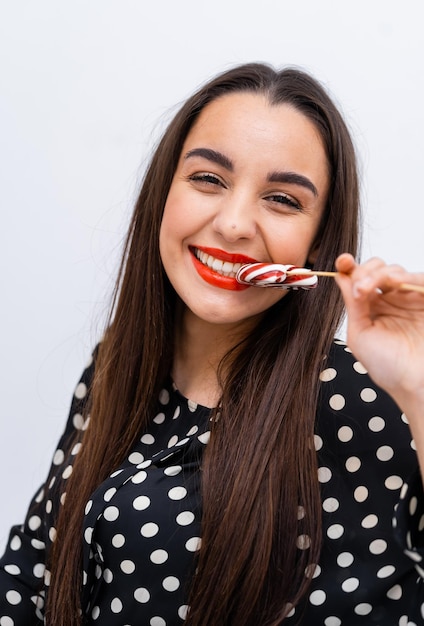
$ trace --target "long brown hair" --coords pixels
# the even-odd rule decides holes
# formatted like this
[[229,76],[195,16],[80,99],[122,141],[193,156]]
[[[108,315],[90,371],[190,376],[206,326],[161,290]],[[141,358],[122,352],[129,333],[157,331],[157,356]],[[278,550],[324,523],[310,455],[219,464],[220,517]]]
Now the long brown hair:
[[[342,314],[342,301],[335,282],[329,280],[324,289],[292,292],[268,310],[256,328],[232,354],[230,367],[225,369],[219,419],[214,421],[202,468],[203,507],[202,542],[189,599],[188,626],[250,626],[279,624],[308,589],[307,567],[319,560],[321,507],[313,435],[318,392],[318,374]],[[243,91],[266,94],[271,104],[289,103],[314,123],[320,134],[327,154],[330,182],[328,200],[317,237],[319,249],[316,267],[331,270],[337,254],[346,251],[356,254],[358,230],[358,184],[355,155],[350,136],[342,117],[324,89],[308,73],[292,68],[277,71],[264,64],[245,64],[217,76],[187,100],[171,122],[155,152],[144,180],[131,222],[107,330],[99,350],[89,405],[91,419],[67,487],[67,497],[60,513],[51,559],[51,586],[48,594],[47,624],[73,626],[80,624],[81,554],[81,533],[85,504],[96,487],[121,463],[151,418],[156,395],[172,363],[176,296],[163,270],[159,253],[159,231],[163,209],[185,138],[201,110],[220,95]]]

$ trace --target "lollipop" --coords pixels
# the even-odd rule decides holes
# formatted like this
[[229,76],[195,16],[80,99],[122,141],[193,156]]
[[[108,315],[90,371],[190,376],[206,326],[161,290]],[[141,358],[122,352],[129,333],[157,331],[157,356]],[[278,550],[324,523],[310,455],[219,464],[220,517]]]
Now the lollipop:
[[299,268],[293,265],[288,265],[264,263],[254,263],[241,266],[235,277],[239,283],[253,286],[264,287],[270,287],[288,289],[297,289],[301,288],[307,290],[317,287],[318,279],[315,274],[311,274],[310,270],[303,268]]
[[[288,265],[265,263],[254,263],[243,265],[236,274],[236,279],[239,283],[252,286],[263,287],[270,287],[288,289],[303,289],[308,290],[316,287],[318,282],[318,276],[335,277],[338,272],[330,271],[319,271],[302,268],[292,265]],[[398,288],[401,291],[411,291],[420,293],[424,293],[424,286],[408,283],[401,283]]]

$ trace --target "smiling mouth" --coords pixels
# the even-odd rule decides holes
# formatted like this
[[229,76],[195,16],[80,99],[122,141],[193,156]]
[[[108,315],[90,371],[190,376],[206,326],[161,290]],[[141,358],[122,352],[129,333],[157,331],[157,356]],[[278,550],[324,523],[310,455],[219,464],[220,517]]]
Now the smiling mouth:
[[227,261],[223,261],[205,252],[193,247],[191,250],[195,257],[204,265],[210,269],[225,277],[231,278],[235,279],[237,273],[244,263],[239,262],[235,263]]

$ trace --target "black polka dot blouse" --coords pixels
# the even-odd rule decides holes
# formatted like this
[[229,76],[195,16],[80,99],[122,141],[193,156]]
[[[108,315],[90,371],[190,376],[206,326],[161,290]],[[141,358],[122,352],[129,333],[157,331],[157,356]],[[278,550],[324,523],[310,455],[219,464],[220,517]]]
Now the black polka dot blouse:
[[[374,384],[343,342],[336,341],[321,373],[321,388],[315,439],[319,467],[317,478],[321,486],[323,515],[323,548],[319,562],[304,573],[313,580],[302,606],[293,607],[285,623],[294,625],[301,615],[302,626],[411,626],[424,624],[424,544],[424,501],[417,461],[406,418],[387,395]],[[200,541],[201,511],[199,469],[209,435],[210,411],[181,396],[171,383],[161,391],[149,431],[143,434],[123,464],[93,493],[86,506],[83,536],[83,589],[81,601],[85,624],[107,626],[175,626],[183,624],[188,609],[187,599]],[[43,623],[45,594],[50,582],[45,558],[55,538],[54,521],[64,496],[54,485],[65,484],[80,446],[66,446],[71,434],[86,427],[81,412],[94,365],[90,363],[76,389],[66,430],[54,456],[49,480],[32,501],[24,525],[14,527],[0,565],[0,626],[30,626]],[[308,549],[308,536],[298,536],[298,550]]]

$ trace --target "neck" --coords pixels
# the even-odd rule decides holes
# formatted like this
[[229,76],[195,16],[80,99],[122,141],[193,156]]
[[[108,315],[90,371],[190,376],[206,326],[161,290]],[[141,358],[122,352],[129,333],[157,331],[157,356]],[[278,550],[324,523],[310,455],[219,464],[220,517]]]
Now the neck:
[[[177,317],[175,340],[175,349],[172,376],[177,387],[184,396],[204,406],[211,407],[216,407],[221,396],[221,388],[218,378],[218,368],[224,356],[246,336],[255,322],[249,321],[234,325],[226,325],[212,324],[200,319],[184,307]],[[225,377],[225,366],[220,374]]]

